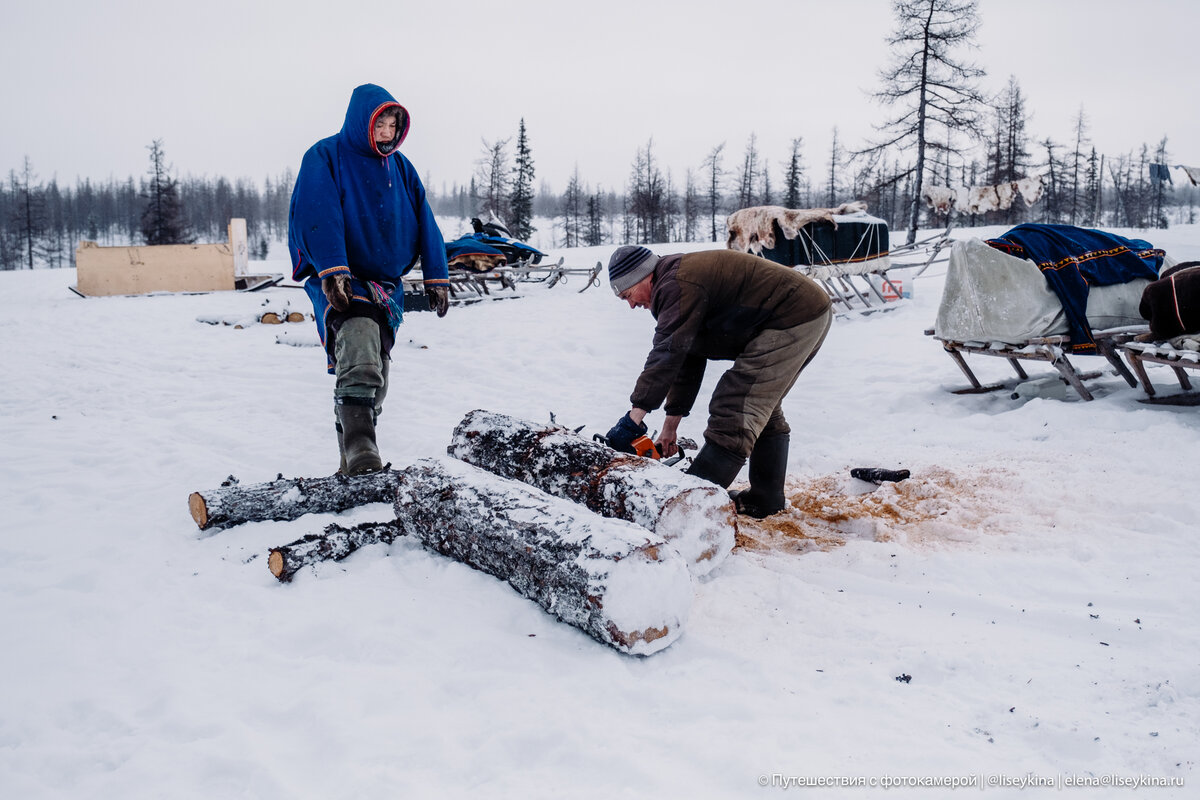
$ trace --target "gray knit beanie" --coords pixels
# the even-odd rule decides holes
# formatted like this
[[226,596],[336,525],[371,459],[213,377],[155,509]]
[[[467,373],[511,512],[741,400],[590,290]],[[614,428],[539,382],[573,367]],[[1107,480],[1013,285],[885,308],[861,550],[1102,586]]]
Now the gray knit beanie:
[[651,274],[659,260],[649,249],[641,246],[624,245],[616,249],[612,255],[608,267],[609,280],[615,294],[619,295]]

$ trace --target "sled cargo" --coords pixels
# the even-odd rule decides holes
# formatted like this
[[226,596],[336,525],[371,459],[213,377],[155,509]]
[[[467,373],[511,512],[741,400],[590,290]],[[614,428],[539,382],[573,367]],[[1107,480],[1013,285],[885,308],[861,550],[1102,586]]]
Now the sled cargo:
[[[1119,356],[1120,347],[1148,329],[1139,308],[1142,293],[1164,263],[1171,263],[1164,253],[1139,240],[1129,240],[1102,232],[1055,225],[1020,225],[994,240],[969,239],[953,243],[935,326],[925,332],[938,340],[971,384],[955,393],[976,393],[1008,388],[1030,379],[1021,362],[1045,361],[1086,401],[1094,398],[1083,382],[1102,376],[1101,371],[1081,372],[1069,358],[1100,356],[1133,388],[1138,382]],[[1007,359],[1018,379],[988,384],[981,382],[967,363],[965,355],[988,355]],[[1026,252],[1019,246],[1023,236],[1034,242],[1052,241],[1050,248]]]

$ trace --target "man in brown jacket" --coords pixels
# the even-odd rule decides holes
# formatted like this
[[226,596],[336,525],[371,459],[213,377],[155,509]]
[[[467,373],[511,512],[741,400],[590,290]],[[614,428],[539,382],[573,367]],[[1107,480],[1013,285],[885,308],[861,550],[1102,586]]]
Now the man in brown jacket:
[[608,433],[612,447],[632,453],[631,442],[647,430],[643,417],[665,403],[666,419],[657,443],[664,456],[675,454],[678,423],[693,407],[708,360],[732,360],[733,364],[721,377],[711,399],[704,445],[688,471],[728,489],[749,457],[749,490],[731,493],[740,513],[761,518],[782,510],[790,434],[780,403],[821,345],[833,319],[829,297],[819,285],[798,272],[745,253],[723,250],[657,257],[646,247],[624,246],[616,249],[609,263],[609,279],[615,294],[634,308],[649,308],[657,322],[652,348],[631,397],[632,408]]

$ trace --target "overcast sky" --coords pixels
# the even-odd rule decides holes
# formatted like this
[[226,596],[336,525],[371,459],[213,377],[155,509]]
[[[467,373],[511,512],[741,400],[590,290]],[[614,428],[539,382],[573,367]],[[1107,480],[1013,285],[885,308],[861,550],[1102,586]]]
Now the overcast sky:
[[[888,57],[884,40],[895,25],[888,0],[742,0],[738,2],[627,0],[576,3],[569,0],[322,2],[240,0],[67,2],[2,0],[6,44],[0,49],[0,168],[7,174],[29,156],[40,180],[141,176],[148,165],[146,145],[160,138],[177,175],[262,179],[298,166],[306,147],[340,128],[352,87],[368,81],[382,85],[409,109],[414,123],[403,149],[435,191],[468,181],[482,152],[482,141],[514,137],[524,116],[539,182],[561,191],[575,165],[587,184],[621,188],[637,150],[651,140],[662,167],[671,169],[676,185],[722,141],[730,170],[738,163],[751,133],[779,176],[792,138],[804,137],[807,168],[820,177],[835,125],[844,146],[860,147],[884,114],[869,96]],[[959,53],[988,70],[982,86],[997,92],[1015,75],[1029,103],[1031,136],[1068,142],[1081,105],[1098,149],[1114,157],[1167,137],[1171,163],[1200,164],[1200,114],[1196,110],[1200,5],[1192,0],[982,0],[978,50]]]

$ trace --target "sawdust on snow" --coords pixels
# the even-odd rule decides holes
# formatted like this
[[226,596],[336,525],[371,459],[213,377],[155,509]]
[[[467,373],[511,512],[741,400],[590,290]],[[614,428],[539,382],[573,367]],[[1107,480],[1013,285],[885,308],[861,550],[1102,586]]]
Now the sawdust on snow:
[[961,475],[939,467],[915,470],[910,478],[895,483],[885,482],[877,486],[848,476],[832,475],[787,483],[788,508],[762,521],[740,515],[735,549],[750,551],[803,552],[832,549],[853,540],[894,541],[933,545],[941,542],[968,541],[983,533],[999,533],[1005,531],[1004,518],[1011,504],[1011,478],[1004,470],[992,469]]

